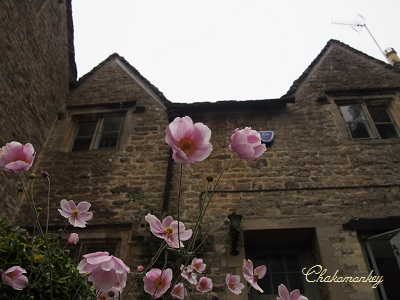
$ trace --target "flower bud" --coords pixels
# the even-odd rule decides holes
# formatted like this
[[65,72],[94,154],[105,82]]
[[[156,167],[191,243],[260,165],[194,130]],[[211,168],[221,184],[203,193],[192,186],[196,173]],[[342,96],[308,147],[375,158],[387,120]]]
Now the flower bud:
[[18,192],[21,193],[23,192],[23,188],[20,186],[18,186]]
[[63,232],[63,230],[62,229],[58,229],[57,232],[60,236]]
[[44,171],[42,171],[41,174],[42,177],[45,178],[49,177],[49,176],[48,172]]
[[144,267],[141,265],[140,264],[137,268],[138,273],[139,272],[143,272],[144,271]]
[[41,207],[37,207],[36,210],[38,213],[42,212],[42,208]]
[[211,176],[207,176],[206,179],[208,182],[212,182],[213,181],[213,177]]
[[29,176],[29,180],[30,179],[32,180],[36,178],[36,175],[33,173],[32,172]]
[[111,289],[108,293],[109,298],[110,297],[114,297],[115,296],[115,292],[112,290]]
[[223,221],[224,226],[225,225],[229,225],[230,224],[230,220],[227,218],[226,217]]

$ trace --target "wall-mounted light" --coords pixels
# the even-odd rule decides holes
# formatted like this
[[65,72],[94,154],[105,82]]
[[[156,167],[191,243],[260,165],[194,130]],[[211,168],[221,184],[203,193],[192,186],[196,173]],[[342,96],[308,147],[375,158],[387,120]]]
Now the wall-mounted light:
[[230,253],[235,256],[239,254],[239,252],[237,249],[237,245],[241,231],[241,227],[240,227],[242,216],[243,215],[239,215],[234,212],[228,216],[229,221],[230,219],[229,230],[229,237],[231,244],[231,251]]
[[261,142],[265,144],[266,144],[267,147],[271,146],[273,142],[275,134],[274,131],[266,130],[264,131],[258,131],[261,137]]

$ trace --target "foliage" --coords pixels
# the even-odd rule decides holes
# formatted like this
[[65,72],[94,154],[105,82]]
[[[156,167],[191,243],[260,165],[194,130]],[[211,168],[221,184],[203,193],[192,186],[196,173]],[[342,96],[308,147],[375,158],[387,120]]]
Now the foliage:
[[[61,236],[57,234],[35,235],[30,235],[26,229],[16,226],[12,226],[6,218],[0,219],[0,268],[3,270],[16,265],[20,265],[27,271],[27,275],[29,279],[29,286],[25,289],[21,291],[17,291],[3,284],[0,287],[0,299],[52,299],[74,299],[78,300],[82,299],[95,299],[94,289],[89,284],[86,279],[86,275],[79,274],[74,260],[69,257],[69,251],[62,248],[59,244]],[[50,261],[47,255],[50,253]],[[51,289],[53,295],[50,294]]]

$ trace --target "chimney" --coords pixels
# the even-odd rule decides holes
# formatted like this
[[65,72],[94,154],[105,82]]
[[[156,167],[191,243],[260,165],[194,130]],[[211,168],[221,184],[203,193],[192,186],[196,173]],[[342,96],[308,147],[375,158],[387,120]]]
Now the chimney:
[[396,52],[393,48],[387,48],[386,50],[385,48],[384,54],[386,55],[388,62],[392,65],[396,65],[400,63],[400,60]]

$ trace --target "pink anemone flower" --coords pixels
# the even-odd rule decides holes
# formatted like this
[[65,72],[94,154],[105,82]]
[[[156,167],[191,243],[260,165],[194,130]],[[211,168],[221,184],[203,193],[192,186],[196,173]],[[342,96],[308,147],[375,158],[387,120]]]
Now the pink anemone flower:
[[261,144],[261,138],[260,134],[256,131],[251,129],[249,126],[241,130],[236,129],[231,137],[231,141],[229,147],[233,151],[237,154],[238,157],[247,161],[251,161],[256,159],[259,157],[267,150],[265,144]]
[[144,287],[144,291],[152,296],[153,300],[159,298],[169,289],[173,277],[173,273],[171,269],[161,270],[157,268],[154,268],[146,273],[145,277],[143,277]]
[[257,283],[257,279],[262,279],[265,275],[267,269],[265,265],[258,266],[254,270],[252,261],[248,259],[244,259],[243,262],[243,274],[246,281],[250,283],[251,286],[257,290],[262,293],[264,292],[259,286]]
[[184,265],[181,265],[181,276],[186,279],[189,283],[193,285],[197,284],[197,275],[194,271],[194,269],[192,265],[188,265],[185,269]]
[[196,290],[199,292],[205,293],[211,291],[213,287],[213,283],[211,279],[206,277],[201,277],[198,282],[197,287],[196,285]]
[[180,241],[185,241],[189,239],[192,235],[192,229],[186,230],[185,225],[181,222],[179,222],[179,239],[178,236],[178,221],[174,221],[171,216],[167,216],[162,222],[155,216],[151,214],[147,214],[144,219],[149,223],[151,232],[157,237],[165,240],[169,247],[173,248],[177,248],[184,247],[183,243]]
[[19,173],[21,172],[28,171],[32,165],[35,157],[35,151],[32,144],[28,143],[24,145],[18,142],[13,141],[13,142],[8,143],[0,149],[0,166],[7,170],[11,170],[15,173]]
[[172,290],[171,293],[172,298],[175,299],[183,300],[186,296],[187,295],[187,291],[182,283],[179,283],[175,285]]
[[6,285],[10,286],[14,289],[17,290],[21,290],[28,286],[28,278],[22,273],[27,273],[25,269],[24,269],[19,266],[13,266],[8,269],[1,274],[1,278],[3,283]]
[[91,206],[91,204],[85,201],[81,202],[76,206],[73,200],[71,200],[67,201],[66,199],[62,199],[60,202],[61,209],[58,209],[58,210],[62,216],[69,219],[70,224],[74,226],[75,227],[79,227],[83,228],[86,227],[86,221],[87,221],[91,220],[93,216],[93,212],[88,212]]
[[299,290],[297,289],[296,289],[289,293],[289,292],[285,285],[281,284],[278,287],[278,295],[280,296],[275,299],[280,300],[308,300],[308,298],[304,296],[301,295]]
[[197,258],[193,258],[191,265],[193,266],[193,269],[199,273],[201,273],[206,269],[206,265],[203,261],[203,259],[199,258],[199,259]]
[[80,261],[77,268],[80,274],[89,274],[88,281],[92,282],[95,289],[99,290],[97,291],[107,292],[114,287],[118,291],[122,291],[126,285],[127,275],[130,271],[130,268],[124,264],[124,262],[120,259],[111,255],[107,252],[96,252],[84,255],[83,256],[83,260]]
[[240,281],[240,276],[238,275],[232,275],[228,273],[226,276],[226,284],[228,288],[233,294],[238,295],[241,293],[245,286]]
[[173,149],[173,158],[175,162],[182,164],[194,163],[195,162],[202,161],[208,157],[212,151],[212,146],[209,141],[211,136],[211,131],[207,126],[200,122],[194,124],[191,118],[187,116],[182,118],[178,117],[166,127],[166,136],[165,141]]

